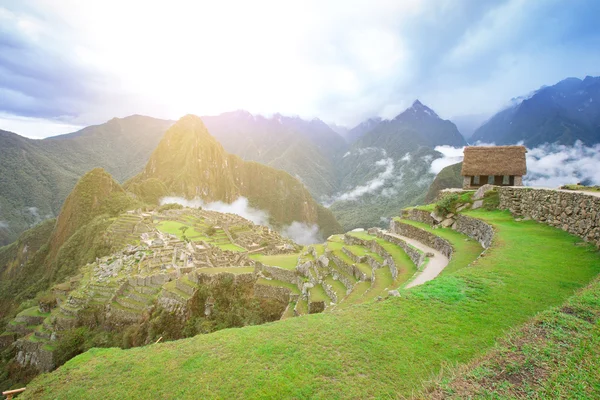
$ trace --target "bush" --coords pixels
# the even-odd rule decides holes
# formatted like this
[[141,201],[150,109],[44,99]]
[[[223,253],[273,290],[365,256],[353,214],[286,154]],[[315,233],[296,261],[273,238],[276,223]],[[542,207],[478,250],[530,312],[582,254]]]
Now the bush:
[[81,327],[75,329],[69,330],[60,335],[60,339],[57,340],[54,353],[56,366],[60,366],[70,359],[85,351],[85,343],[86,339],[89,335],[89,329],[86,327]]
[[483,208],[486,210],[491,211],[497,209],[500,203],[499,194],[496,190],[492,190],[485,193],[483,200]]
[[207,231],[205,231],[208,236],[213,236],[216,232],[216,230],[214,226],[210,226],[205,230]]
[[435,211],[438,215],[444,216],[455,211],[455,206],[459,199],[459,196],[456,194],[452,194],[445,196],[436,203]]

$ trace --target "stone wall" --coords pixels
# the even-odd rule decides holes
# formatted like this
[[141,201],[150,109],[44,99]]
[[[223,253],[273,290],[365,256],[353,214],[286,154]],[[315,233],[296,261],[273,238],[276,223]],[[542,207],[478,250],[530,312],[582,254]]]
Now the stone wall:
[[424,223],[429,225],[433,225],[438,222],[431,216],[431,212],[425,210],[415,209],[402,209],[402,218]]
[[18,351],[17,353],[16,360],[22,367],[30,365],[42,372],[48,372],[54,369],[55,365],[53,352],[44,348],[46,343],[42,342],[33,342],[26,339],[21,339],[14,342]]
[[264,285],[257,282],[254,286],[254,296],[258,298],[267,298],[274,299],[281,302],[285,304],[289,303],[292,300],[297,300],[298,296],[297,294],[292,294],[290,289],[283,287],[279,287],[268,285]]
[[390,224],[390,230],[394,233],[414,239],[441,252],[442,254],[450,259],[453,253],[453,249],[450,243],[446,240],[422,229],[393,219]]
[[383,232],[377,235],[381,238],[402,248],[418,269],[424,261],[425,257],[424,253],[419,250],[413,246],[401,239]]
[[298,280],[298,276],[296,270],[289,270],[278,267],[268,266],[263,264],[259,262],[255,262],[255,273],[262,272],[266,276],[270,277],[273,279],[294,284],[297,284]]
[[325,303],[324,301],[312,302],[309,300],[308,306],[308,310],[309,314],[320,313],[324,311],[325,309]]
[[464,234],[477,241],[486,249],[490,247],[494,236],[494,230],[492,226],[478,219],[459,214],[452,228],[457,231]]
[[500,199],[499,208],[509,210],[516,216],[523,216],[561,229],[577,236],[600,247],[600,197],[590,193],[561,190],[507,187],[497,187]]

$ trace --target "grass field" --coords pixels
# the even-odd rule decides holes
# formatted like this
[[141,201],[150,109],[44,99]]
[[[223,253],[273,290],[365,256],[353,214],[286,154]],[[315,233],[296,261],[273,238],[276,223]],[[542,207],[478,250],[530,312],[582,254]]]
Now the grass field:
[[184,234],[180,228],[185,227],[189,228],[185,231],[185,236],[189,239],[193,241],[205,240],[209,240],[209,239],[204,232],[199,232],[194,229],[194,227],[189,226],[177,221],[162,221],[156,225],[157,229],[164,233],[175,235],[182,241]]
[[297,264],[300,254],[296,253],[292,254],[272,255],[253,254],[249,256],[252,259],[260,262],[266,265],[271,266],[276,266],[282,268],[291,270],[295,268]]
[[104,398],[134,399],[147,397],[150,392],[155,398],[317,398],[328,399],[351,398],[394,398],[411,395],[449,363],[466,363],[486,352],[507,330],[524,323],[541,311],[560,304],[600,272],[600,258],[596,250],[586,245],[574,245],[581,240],[566,233],[532,221],[515,222],[508,213],[473,211],[470,215],[484,219],[496,227],[496,236],[493,247],[468,267],[458,267],[421,286],[401,291],[401,297],[352,306],[327,313],[306,316],[258,326],[224,330],[208,335],[127,350],[113,349],[93,349],[71,360],[53,373],[40,376],[29,385],[24,397],[37,399]]

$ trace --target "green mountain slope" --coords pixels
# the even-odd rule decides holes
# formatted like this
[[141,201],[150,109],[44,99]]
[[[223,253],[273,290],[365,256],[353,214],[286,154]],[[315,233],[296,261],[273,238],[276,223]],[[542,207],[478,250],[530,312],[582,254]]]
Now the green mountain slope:
[[501,145],[523,142],[527,147],[532,148],[545,143],[558,143],[568,145],[572,145],[578,140],[587,145],[600,143],[600,107],[598,99],[600,98],[600,77],[587,76],[583,81],[577,78],[568,78],[552,86],[541,88],[527,98],[495,115],[487,122],[475,131],[470,141],[474,142],[479,141]]
[[204,116],[202,119],[209,131],[223,146],[227,152],[235,154],[246,160],[255,161],[287,172],[304,183],[315,198],[332,194],[337,188],[335,160],[345,149],[346,145],[343,139],[319,120],[306,121],[299,118],[287,117],[277,114],[270,118],[251,114],[245,111],[237,111],[214,116]]
[[396,215],[402,207],[423,202],[428,188],[434,177],[430,170],[431,162],[442,155],[433,149],[439,145],[464,146],[466,142],[452,122],[439,118],[435,112],[417,100],[412,106],[392,120],[381,122],[355,142],[341,160],[339,177],[340,181],[340,192],[330,198],[332,203],[330,208],[344,229],[349,230],[354,228],[385,224],[386,219]]
[[[373,300],[327,313],[287,319],[277,323],[239,329],[229,329],[188,339],[128,350],[112,349],[94,349],[73,359],[53,373],[40,376],[28,386],[23,398],[104,398],[108,396],[122,398],[140,398],[150,393],[158,397],[197,398],[201,397],[246,398],[282,397],[293,398],[370,398],[409,396],[450,364],[466,363],[481,355],[511,328],[525,323],[541,311],[560,304],[593,279],[600,271],[597,252],[577,238],[559,230],[531,221],[516,222],[507,212],[476,211],[467,213],[494,226],[496,237],[491,247],[470,266],[452,270],[421,286],[400,291],[400,296],[378,301]],[[445,228],[432,229],[423,224],[412,222],[414,226],[449,239],[457,252],[465,245],[464,237],[449,237]]]
[[199,198],[206,202],[219,201],[230,203],[242,196],[248,198],[251,206],[267,211],[275,225],[286,225],[296,221],[319,225],[324,236],[342,231],[334,218],[327,216],[328,211],[321,210],[306,188],[296,179],[287,173],[255,162],[244,161],[237,156],[228,154],[219,143],[208,131],[200,118],[189,114],[180,120],[169,129],[141,173],[126,183],[126,189],[132,192],[145,202],[154,202],[163,195],[183,196],[188,199]]
[[130,178],[141,170],[171,122],[142,116],[133,116],[121,119],[114,119],[104,124],[88,127],[78,132],[42,140],[31,140],[10,132],[0,131],[0,245],[8,244],[17,238],[20,233],[44,219],[53,217],[57,215],[65,199],[78,180],[85,172],[97,167],[103,167],[120,181]]
[[434,201],[440,190],[450,188],[462,188],[463,178],[461,174],[462,167],[462,163],[463,162],[451,165],[444,168],[438,173],[431,184],[424,200],[426,204]]

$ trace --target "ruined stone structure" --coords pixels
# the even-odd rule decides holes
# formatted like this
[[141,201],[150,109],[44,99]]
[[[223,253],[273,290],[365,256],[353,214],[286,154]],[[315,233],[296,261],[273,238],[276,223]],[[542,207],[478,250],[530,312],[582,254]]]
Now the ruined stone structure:
[[477,188],[485,184],[491,184],[501,186],[522,186],[522,176],[526,174],[526,161],[525,154],[527,150],[524,146],[470,146],[465,148],[461,175],[463,176],[463,189],[470,189]]

